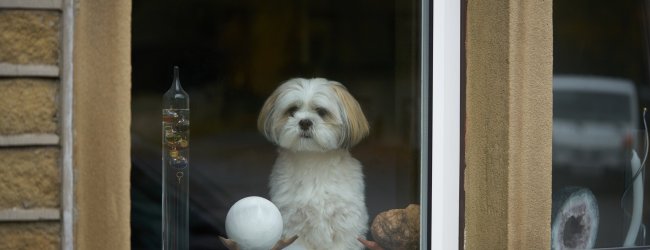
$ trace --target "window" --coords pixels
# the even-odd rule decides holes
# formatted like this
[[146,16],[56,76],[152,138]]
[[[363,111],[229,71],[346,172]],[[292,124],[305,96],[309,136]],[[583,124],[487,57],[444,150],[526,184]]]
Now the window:
[[237,200],[252,195],[268,197],[268,178],[277,153],[275,147],[256,130],[256,120],[264,101],[279,84],[293,77],[323,77],[343,83],[359,102],[370,124],[371,134],[350,151],[362,163],[365,177],[365,199],[370,221],[381,212],[421,203],[421,179],[422,155],[428,155],[421,146],[428,143],[421,133],[421,125],[429,122],[420,115],[428,102],[421,100],[423,55],[420,28],[422,7],[419,1],[384,0],[380,1],[285,1],[281,2],[215,1],[196,0],[182,2],[172,1],[134,0],[133,8],[132,182],[132,249],[160,248],[161,146],[161,95],[170,87],[172,65],[180,65],[180,80],[191,99],[190,224],[190,249],[211,249],[221,245],[215,235],[225,235],[224,225],[227,211]]
[[648,1],[554,1],[554,63],[553,102],[553,183],[552,248],[608,248],[642,246],[650,246],[646,227],[650,222],[648,215],[650,204],[645,178],[645,160],[647,152],[647,130],[644,110],[650,103],[649,36]]

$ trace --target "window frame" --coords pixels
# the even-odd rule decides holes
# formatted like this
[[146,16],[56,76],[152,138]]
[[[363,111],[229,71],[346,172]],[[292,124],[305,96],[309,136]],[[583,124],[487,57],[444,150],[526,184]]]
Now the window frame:
[[422,0],[422,33],[421,56],[422,110],[421,129],[422,137],[430,140],[422,142],[421,186],[423,206],[422,211],[428,212],[429,216],[423,212],[422,219],[430,224],[428,228],[422,227],[421,237],[429,237],[421,240],[421,249],[463,249],[462,243],[459,239],[460,229],[460,133],[461,95],[460,91],[461,63],[461,1],[447,0],[433,0],[431,7],[429,1]]

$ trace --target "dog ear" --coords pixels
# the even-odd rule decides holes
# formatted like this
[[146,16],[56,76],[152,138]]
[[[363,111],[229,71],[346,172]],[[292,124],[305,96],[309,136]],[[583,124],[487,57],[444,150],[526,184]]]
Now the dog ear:
[[275,104],[281,92],[276,89],[267,99],[264,104],[260,112],[257,122],[257,126],[258,130],[270,140],[275,141],[273,138],[272,116],[275,111]]
[[345,125],[346,129],[342,146],[349,148],[360,142],[369,132],[369,124],[359,104],[356,100],[341,83],[330,81],[333,90],[341,102],[342,118]]

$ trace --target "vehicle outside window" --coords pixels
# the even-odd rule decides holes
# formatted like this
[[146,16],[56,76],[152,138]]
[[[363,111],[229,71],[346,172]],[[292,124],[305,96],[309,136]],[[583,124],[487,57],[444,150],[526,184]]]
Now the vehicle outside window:
[[553,63],[553,132],[552,207],[551,236],[553,249],[647,249],[650,244],[647,228],[650,223],[650,200],[647,195],[650,191],[646,177],[648,143],[645,111],[650,104],[650,0],[619,1],[603,0],[589,0],[561,1],[553,1],[554,58]]
[[637,95],[634,84],[628,80],[605,77],[568,75],[554,77],[553,88],[554,113],[553,126],[553,163],[556,168],[567,168],[580,174],[587,175],[601,175],[608,171],[620,172],[630,159],[626,151],[632,149],[639,117],[637,99]]

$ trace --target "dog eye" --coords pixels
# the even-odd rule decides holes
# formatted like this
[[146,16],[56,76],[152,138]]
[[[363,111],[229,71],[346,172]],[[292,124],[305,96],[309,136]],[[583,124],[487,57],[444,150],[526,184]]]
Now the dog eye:
[[293,117],[296,112],[298,109],[298,107],[294,106],[292,107],[291,107],[285,112],[288,114]]
[[328,111],[326,109],[319,107],[315,109],[315,110],[320,117],[324,117],[324,116],[328,115]]

